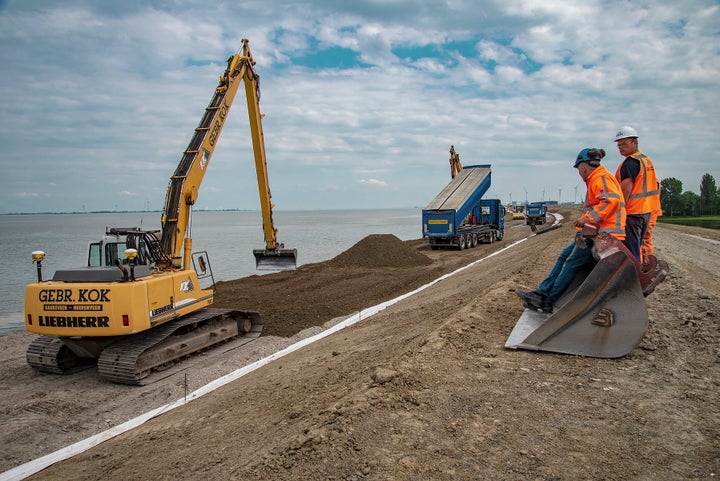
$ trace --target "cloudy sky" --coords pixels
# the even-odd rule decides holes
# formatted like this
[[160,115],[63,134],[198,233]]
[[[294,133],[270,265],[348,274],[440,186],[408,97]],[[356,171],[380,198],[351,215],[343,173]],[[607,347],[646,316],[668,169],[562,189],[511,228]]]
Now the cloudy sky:
[[[0,213],[24,212],[162,209],[168,182],[210,99],[228,57],[248,38],[260,77],[261,105],[270,183],[276,210],[404,207],[424,207],[450,179],[448,148],[454,144],[464,165],[492,164],[491,196],[503,201],[580,200],[586,190],[571,161],[583,147],[603,147],[609,152],[604,162],[613,172],[621,159],[612,139],[617,128],[629,124],[639,131],[641,149],[654,160],[660,178],[676,177],[686,189],[698,192],[701,176],[708,172],[720,181],[720,2],[714,0],[537,1],[533,0],[316,0],[312,1],[100,0],[0,0],[0,141]],[[196,208],[259,209],[244,95],[240,90],[203,183]]]

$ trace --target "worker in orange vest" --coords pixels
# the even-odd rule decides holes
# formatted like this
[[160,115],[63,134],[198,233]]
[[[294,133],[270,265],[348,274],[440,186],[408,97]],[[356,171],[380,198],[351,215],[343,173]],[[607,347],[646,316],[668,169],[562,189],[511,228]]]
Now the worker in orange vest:
[[[616,179],[600,162],[605,155],[605,150],[596,148],[586,148],[581,151],[576,158],[574,166],[587,185],[587,191],[583,214],[573,222],[577,231],[581,231],[584,223],[592,223],[598,225],[598,233],[611,235],[620,240],[625,240],[625,230],[626,214],[620,185]],[[553,305],[570,285],[578,272],[588,266],[593,266],[597,262],[592,253],[593,240],[580,237],[565,248],[561,252],[552,270],[535,291],[516,290],[516,294],[523,300],[526,308],[539,309],[550,314],[553,310]]]
[[615,175],[621,186],[627,212],[627,220],[625,245],[638,261],[642,261],[641,252],[641,246],[649,228],[652,213],[660,210],[660,190],[654,166],[650,158],[638,150],[638,135],[635,129],[629,126],[623,126],[617,131],[615,138],[620,154],[625,157],[616,170]]

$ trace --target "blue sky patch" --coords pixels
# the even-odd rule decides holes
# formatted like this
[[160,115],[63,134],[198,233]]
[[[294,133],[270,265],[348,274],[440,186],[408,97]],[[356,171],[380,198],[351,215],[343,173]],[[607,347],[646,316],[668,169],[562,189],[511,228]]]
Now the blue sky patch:
[[369,67],[370,65],[361,61],[359,52],[340,47],[332,47],[324,49],[314,49],[307,51],[302,55],[297,56],[293,55],[292,60],[292,64],[315,69],[348,69],[360,67]]

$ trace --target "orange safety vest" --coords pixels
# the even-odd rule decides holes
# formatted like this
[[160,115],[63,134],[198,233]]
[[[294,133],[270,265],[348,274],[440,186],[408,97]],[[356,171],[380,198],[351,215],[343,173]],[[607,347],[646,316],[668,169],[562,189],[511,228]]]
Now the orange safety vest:
[[[626,209],[628,214],[641,214],[653,212],[660,209],[660,191],[659,186],[652,160],[639,151],[629,156],[639,161],[640,165],[640,170],[634,181],[629,198],[625,199]],[[621,169],[625,161],[624,159],[618,167],[615,174],[616,179],[621,183]]]
[[651,197],[651,204],[652,212],[658,216],[662,216],[661,199],[661,187],[659,182],[657,182],[657,195]]
[[617,179],[610,174],[604,166],[599,166],[593,170],[586,180],[587,192],[583,208],[583,216],[599,225],[598,233],[607,233],[620,240],[625,239],[626,211],[621,188]]

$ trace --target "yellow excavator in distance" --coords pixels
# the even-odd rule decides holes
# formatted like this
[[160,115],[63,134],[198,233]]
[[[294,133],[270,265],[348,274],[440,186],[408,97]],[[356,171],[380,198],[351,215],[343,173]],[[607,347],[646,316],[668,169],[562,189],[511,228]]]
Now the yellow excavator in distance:
[[260,199],[266,248],[253,251],[257,269],[295,269],[297,252],[278,243],[274,227],[259,103],[259,80],[247,39],[243,39],[242,53],[231,56],[214,94],[178,166],[170,180],[161,220],[162,230],[143,230],[139,228],[109,228],[101,241],[90,243],[87,266],[79,268],[57,270],[51,280],[43,280],[42,265],[44,251],[34,251],[32,257],[37,266],[38,282],[25,286],[25,330],[41,335],[29,344],[26,355],[28,363],[39,371],[64,374],[96,362],[100,378],[126,384],[146,384],[170,373],[178,361],[196,352],[221,344],[228,350],[260,336],[262,325],[258,312],[211,308],[214,298],[214,282],[207,252],[192,253],[191,211],[207,168],[240,84],[244,82]]
[[459,155],[455,150],[453,145],[451,145],[450,152],[450,156],[449,160],[451,172],[451,178],[454,179],[457,174],[462,170],[462,166]]

